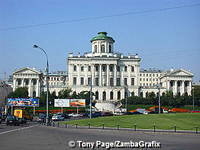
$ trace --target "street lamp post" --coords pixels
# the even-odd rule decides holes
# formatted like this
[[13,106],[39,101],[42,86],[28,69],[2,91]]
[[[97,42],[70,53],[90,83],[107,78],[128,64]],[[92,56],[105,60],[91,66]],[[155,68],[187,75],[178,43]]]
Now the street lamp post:
[[161,79],[159,77],[159,82],[160,82],[157,87],[158,87],[158,97],[159,109],[159,115],[161,112],[161,108],[160,97],[160,93],[161,83]]
[[49,116],[48,111],[48,103],[49,99],[48,101],[49,97],[49,69],[48,56],[45,50],[38,46],[37,45],[33,45],[33,48],[37,48],[41,50],[45,55],[46,57],[46,62],[47,60],[46,65],[46,74],[47,72],[46,79],[46,85],[47,89],[46,100],[46,125],[48,125],[48,120]]
[[90,85],[90,115],[89,115],[91,120],[92,116],[92,66],[91,64],[90,70],[91,74]]
[[194,89],[195,89],[193,85],[192,89],[193,101],[193,112],[194,110],[194,104],[195,106],[194,100],[195,96],[194,98]]

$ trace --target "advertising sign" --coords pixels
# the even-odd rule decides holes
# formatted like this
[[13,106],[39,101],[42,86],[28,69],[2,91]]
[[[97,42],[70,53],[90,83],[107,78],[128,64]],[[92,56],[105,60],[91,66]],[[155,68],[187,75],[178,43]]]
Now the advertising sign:
[[54,107],[85,107],[85,99],[55,99],[54,102]]
[[54,102],[54,107],[70,107],[69,102],[69,100],[67,99],[55,99]]
[[70,107],[85,107],[86,103],[85,105],[85,99],[70,99]]
[[10,106],[15,106],[30,107],[39,107],[39,99],[35,98],[8,98],[7,101],[7,105]]

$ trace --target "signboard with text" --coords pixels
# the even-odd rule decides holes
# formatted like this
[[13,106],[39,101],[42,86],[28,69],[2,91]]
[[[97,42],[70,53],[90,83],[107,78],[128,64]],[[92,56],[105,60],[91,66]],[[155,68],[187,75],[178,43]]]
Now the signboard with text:
[[86,103],[85,105],[85,99],[55,99],[54,102],[54,107],[85,107]]
[[35,98],[8,98],[7,101],[7,105],[10,106],[14,106],[29,107],[39,107],[39,99]]

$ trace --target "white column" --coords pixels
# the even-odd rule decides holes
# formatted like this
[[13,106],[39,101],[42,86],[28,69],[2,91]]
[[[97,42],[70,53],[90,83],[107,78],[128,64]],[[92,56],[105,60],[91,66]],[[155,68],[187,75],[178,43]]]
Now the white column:
[[32,79],[29,79],[28,94],[30,98],[32,94],[31,93],[32,89],[31,91],[32,85]]
[[81,68],[80,70],[81,67],[78,63],[77,68],[77,85],[80,85],[80,74]]
[[109,65],[107,63],[106,67],[107,65],[106,69],[107,73],[106,77],[107,75],[107,86],[109,86]]
[[99,86],[102,86],[102,64],[99,64]]
[[183,95],[185,93],[184,90],[184,81],[181,81],[180,90],[180,95]]
[[174,92],[173,90],[174,95],[177,95],[177,81],[174,81]]
[[166,87],[168,91],[170,88],[170,81],[167,80],[166,83]]
[[37,79],[36,82],[37,82],[36,87],[36,97],[39,97],[40,95],[40,86],[39,79]]
[[25,86],[24,82],[24,78],[22,78],[21,81],[21,87],[24,87]]
[[13,91],[15,91],[16,87],[16,79],[14,77],[13,82]]
[[190,80],[189,82],[188,85],[189,83],[187,90],[188,95],[193,95],[191,94],[192,88],[192,82]]
[[114,82],[114,86],[116,86],[117,75],[116,64],[114,64],[114,69],[113,67],[114,75],[114,80],[113,78]]

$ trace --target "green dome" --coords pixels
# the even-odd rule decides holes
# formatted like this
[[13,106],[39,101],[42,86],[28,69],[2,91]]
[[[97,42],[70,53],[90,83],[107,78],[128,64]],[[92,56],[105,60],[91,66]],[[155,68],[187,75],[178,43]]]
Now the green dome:
[[92,38],[91,41],[92,42],[96,40],[112,40],[110,41],[115,42],[112,37],[107,36],[107,32],[99,32],[97,36]]

